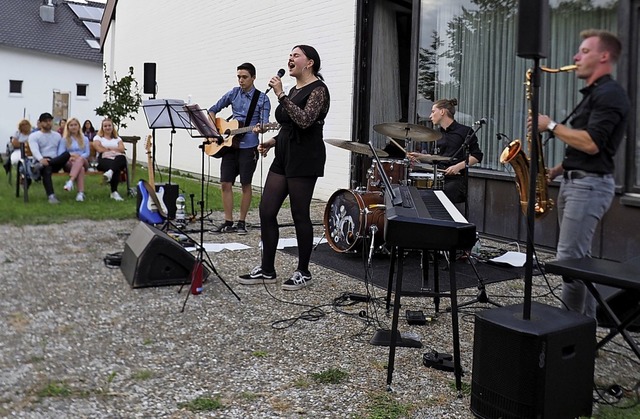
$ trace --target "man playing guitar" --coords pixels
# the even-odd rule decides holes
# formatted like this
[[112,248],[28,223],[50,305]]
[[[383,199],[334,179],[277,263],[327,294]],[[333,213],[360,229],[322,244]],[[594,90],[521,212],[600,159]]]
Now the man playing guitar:
[[[246,234],[246,216],[250,207],[252,195],[252,178],[256,168],[258,155],[257,148],[259,142],[257,133],[262,132],[261,125],[268,123],[271,106],[265,93],[258,91],[254,86],[256,75],[255,67],[250,63],[244,63],[237,67],[237,74],[239,86],[234,88],[222,96],[217,103],[209,108],[210,115],[213,121],[218,112],[231,105],[233,118],[243,123],[244,126],[257,125],[257,127],[243,135],[235,135],[233,147],[226,147],[222,156],[220,179],[225,220],[214,232],[225,233],[237,231],[238,234]],[[237,224],[233,226],[233,194],[232,187],[235,180],[239,174],[242,191],[240,212]]]

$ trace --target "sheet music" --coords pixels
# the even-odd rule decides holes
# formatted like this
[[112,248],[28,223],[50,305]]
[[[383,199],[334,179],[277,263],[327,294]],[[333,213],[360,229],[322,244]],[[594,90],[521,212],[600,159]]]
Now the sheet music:
[[208,112],[200,108],[198,104],[190,104],[188,105],[184,105],[184,108],[188,113],[193,124],[201,135],[208,138],[221,138],[216,127],[209,117]]
[[435,196],[439,199],[442,204],[447,210],[454,221],[462,223],[469,223],[466,219],[459,211],[451,201],[446,196],[442,190],[435,190],[434,192]]

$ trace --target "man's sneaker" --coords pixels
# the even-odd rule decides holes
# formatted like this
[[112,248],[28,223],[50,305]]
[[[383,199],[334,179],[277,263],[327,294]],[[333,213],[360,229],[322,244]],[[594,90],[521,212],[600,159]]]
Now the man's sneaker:
[[233,225],[233,221],[225,221],[225,222],[212,231],[215,233],[231,233],[236,231],[236,229]]
[[311,274],[305,274],[298,270],[296,270],[293,274],[291,278],[286,281],[282,284],[282,290],[298,290],[307,286],[310,285],[311,278]]
[[64,186],[64,190],[67,191],[72,191],[74,187],[73,182],[70,178],[65,184]]
[[117,191],[115,191],[111,193],[110,197],[116,201],[123,201],[123,199]]
[[52,194],[48,196],[48,202],[51,204],[59,204],[60,202],[56,197],[54,194]]
[[81,202],[83,202],[85,197],[84,193],[82,192],[78,192],[76,196],[76,201]]
[[245,221],[238,221],[236,224],[235,228],[238,234],[241,235],[246,235],[248,232],[246,228],[246,224]]
[[269,284],[276,283],[276,272],[264,272],[261,266],[257,266],[248,274],[240,275],[238,283],[246,285]]
[[110,168],[108,171],[104,172],[103,176],[106,182],[110,182],[112,178],[113,174],[113,172]]

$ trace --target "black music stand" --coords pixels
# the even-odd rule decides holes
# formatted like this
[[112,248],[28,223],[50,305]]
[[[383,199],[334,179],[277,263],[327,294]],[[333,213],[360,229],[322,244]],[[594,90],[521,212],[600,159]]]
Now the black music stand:
[[153,162],[155,162],[155,129],[167,128],[171,128],[169,163],[169,167],[168,184],[171,184],[172,162],[172,157],[173,137],[177,129],[194,129],[188,118],[180,114],[185,112],[183,108],[185,101],[178,99],[151,99],[143,101],[143,108],[149,128],[153,129]]
[[[183,105],[183,109],[177,113],[178,117],[189,125],[189,133],[192,138],[203,138],[202,143],[199,147],[201,150],[201,198],[199,202],[201,215],[200,220],[200,243],[198,249],[198,254],[194,268],[194,272],[204,264],[211,269],[232,294],[240,301],[241,299],[221,276],[215,268],[208,254],[207,257],[208,265],[204,260],[204,195],[205,173],[205,146],[213,140],[221,140],[222,138],[214,124],[210,119],[207,111],[202,109],[196,104]],[[183,306],[183,311],[190,294],[195,276],[193,275],[191,285]]]

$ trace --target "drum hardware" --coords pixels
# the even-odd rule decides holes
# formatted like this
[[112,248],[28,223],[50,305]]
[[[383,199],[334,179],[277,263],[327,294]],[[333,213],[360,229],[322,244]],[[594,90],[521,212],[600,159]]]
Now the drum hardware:
[[411,139],[418,142],[427,142],[436,141],[441,138],[442,134],[438,131],[425,126],[405,123],[383,123],[381,124],[374,125],[373,129],[377,132],[392,138],[405,139]]
[[375,225],[371,225],[370,228],[370,236],[371,240],[370,241],[370,246],[367,266],[370,266],[373,255],[374,249],[374,242],[375,242],[374,238],[379,228]]

